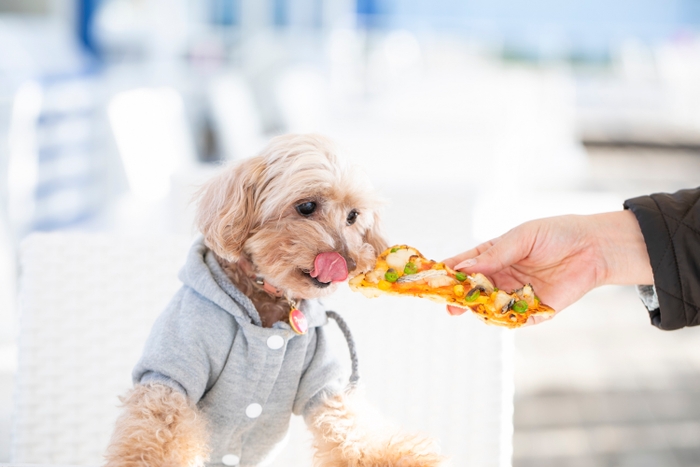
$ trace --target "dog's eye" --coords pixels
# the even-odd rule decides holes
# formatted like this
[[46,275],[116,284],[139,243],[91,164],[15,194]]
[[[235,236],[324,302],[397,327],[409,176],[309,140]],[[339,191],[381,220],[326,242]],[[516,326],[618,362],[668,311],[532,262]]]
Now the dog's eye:
[[347,218],[347,224],[349,225],[353,225],[359,215],[359,213],[358,211],[353,209],[348,215]]
[[296,209],[298,213],[304,216],[309,216],[314,213],[317,207],[317,206],[315,202],[308,201],[310,202],[305,202],[300,204],[296,206]]

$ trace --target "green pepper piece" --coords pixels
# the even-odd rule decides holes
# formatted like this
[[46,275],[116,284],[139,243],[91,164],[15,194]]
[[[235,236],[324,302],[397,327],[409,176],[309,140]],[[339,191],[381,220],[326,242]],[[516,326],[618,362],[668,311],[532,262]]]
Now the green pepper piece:
[[465,281],[467,277],[467,275],[461,272],[457,271],[455,274],[456,279],[461,282]]
[[498,292],[500,289],[498,287],[494,287],[493,291],[496,292]]
[[386,272],[384,277],[386,281],[393,283],[397,281],[398,279],[398,275],[396,271],[392,268],[391,268]]
[[479,289],[475,289],[465,297],[465,300],[468,302],[472,302],[476,300],[480,295],[480,291]]
[[408,275],[412,274],[416,274],[418,271],[416,265],[412,262],[407,262],[404,269],[404,274]]
[[394,253],[398,251],[399,249],[398,247],[394,247],[389,251],[392,253]]
[[527,302],[523,300],[519,300],[514,303],[512,307],[512,310],[516,312],[521,314],[526,312],[528,308],[528,304]]

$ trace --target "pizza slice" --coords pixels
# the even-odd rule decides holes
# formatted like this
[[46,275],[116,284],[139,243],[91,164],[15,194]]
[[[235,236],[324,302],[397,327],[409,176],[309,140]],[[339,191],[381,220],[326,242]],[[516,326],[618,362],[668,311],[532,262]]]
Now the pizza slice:
[[486,323],[513,328],[521,327],[531,315],[549,316],[555,313],[553,309],[542,303],[536,295],[532,286],[528,284],[510,293],[498,289],[482,274],[469,275],[453,270],[442,263],[427,259],[417,250],[406,245],[398,245],[388,249],[379,255],[373,270],[359,274],[348,282],[352,290],[358,291],[371,298],[384,294],[423,297],[445,304],[469,309]]

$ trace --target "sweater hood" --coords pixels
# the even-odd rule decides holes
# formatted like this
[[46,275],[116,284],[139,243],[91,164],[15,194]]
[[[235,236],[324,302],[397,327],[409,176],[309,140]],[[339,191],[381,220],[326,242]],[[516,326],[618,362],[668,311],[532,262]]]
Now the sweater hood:
[[[262,326],[260,317],[255,307],[249,298],[240,291],[228,278],[216,259],[215,254],[205,245],[203,237],[199,236],[195,241],[190,249],[184,266],[180,271],[178,277],[184,285],[190,288],[206,299],[214,303],[232,315],[240,322],[247,322],[258,326]],[[306,316],[310,327],[324,326],[327,322],[326,313],[320,302],[316,300],[304,300],[299,308]],[[278,322],[272,327],[290,327],[287,323]]]

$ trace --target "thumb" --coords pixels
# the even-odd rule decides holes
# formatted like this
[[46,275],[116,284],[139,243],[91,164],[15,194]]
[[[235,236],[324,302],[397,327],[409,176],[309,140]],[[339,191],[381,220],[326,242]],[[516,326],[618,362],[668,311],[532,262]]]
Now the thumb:
[[529,251],[529,246],[519,237],[515,231],[510,231],[492,244],[492,246],[477,256],[463,261],[455,265],[454,269],[469,273],[474,273],[478,272],[488,276],[498,272],[518,262],[526,257]]

